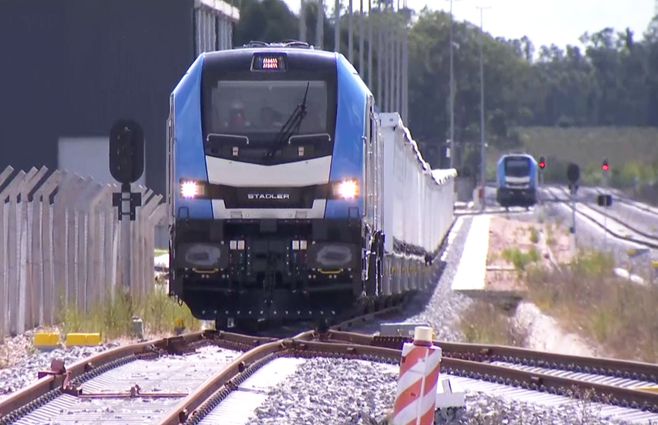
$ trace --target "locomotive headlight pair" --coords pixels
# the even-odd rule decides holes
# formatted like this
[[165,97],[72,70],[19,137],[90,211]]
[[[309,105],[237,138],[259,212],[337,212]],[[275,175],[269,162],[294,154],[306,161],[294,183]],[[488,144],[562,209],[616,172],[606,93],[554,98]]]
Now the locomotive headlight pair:
[[191,199],[202,195],[203,190],[203,186],[199,182],[193,181],[183,181],[180,185],[180,192],[182,197],[187,199]]
[[334,189],[334,195],[342,199],[352,199],[356,198],[359,194],[359,186],[357,180],[344,180],[334,184],[333,191]]

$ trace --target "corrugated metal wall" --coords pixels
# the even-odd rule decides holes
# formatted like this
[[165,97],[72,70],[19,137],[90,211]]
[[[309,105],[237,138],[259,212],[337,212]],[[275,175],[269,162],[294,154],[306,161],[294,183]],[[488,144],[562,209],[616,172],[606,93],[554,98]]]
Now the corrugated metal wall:
[[[204,3],[200,3],[195,8],[194,16],[195,18],[195,51],[197,56],[204,52],[230,49],[233,47],[232,42],[232,29],[233,23],[236,19],[237,11],[232,8],[225,10],[219,10],[209,6]],[[228,11],[228,14],[224,13]]]
[[237,9],[219,0],[1,0],[0,5],[0,50],[4,59],[0,81],[1,100],[0,105],[0,170],[8,165],[24,169],[44,165],[51,169],[58,167],[58,141],[62,138],[90,138],[107,137],[114,121],[120,118],[134,119],[143,127],[146,144],[146,184],[158,193],[165,193],[165,131],[170,93],[200,52],[231,47],[231,23],[238,19]]

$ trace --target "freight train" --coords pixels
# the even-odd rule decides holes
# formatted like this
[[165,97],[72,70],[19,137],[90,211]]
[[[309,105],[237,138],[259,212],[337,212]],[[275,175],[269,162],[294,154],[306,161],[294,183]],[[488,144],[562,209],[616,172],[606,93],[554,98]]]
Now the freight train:
[[502,207],[519,206],[528,208],[536,204],[537,197],[538,175],[538,165],[535,159],[531,155],[523,153],[511,153],[500,156],[497,166],[497,201]]
[[453,221],[454,170],[431,170],[397,113],[377,113],[373,96],[352,65],[341,54],[317,50],[302,43],[258,44],[235,49],[204,53],[194,62],[171,94],[168,124],[168,196],[170,208],[170,294],[185,302],[197,318],[215,321],[218,329],[251,327],[259,323],[311,320],[327,323],[352,315],[356,308],[377,306],[429,285],[432,260]]

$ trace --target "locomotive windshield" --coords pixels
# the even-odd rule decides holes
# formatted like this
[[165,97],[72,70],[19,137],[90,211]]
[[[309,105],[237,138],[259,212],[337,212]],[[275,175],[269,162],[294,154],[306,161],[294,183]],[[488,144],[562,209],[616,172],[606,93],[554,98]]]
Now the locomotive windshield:
[[276,135],[306,96],[306,114],[295,134],[327,133],[327,87],[325,81],[219,81],[212,91],[210,121],[206,126],[207,133],[244,135],[259,141],[273,141],[272,136]]
[[333,126],[335,111],[328,107],[328,86],[325,81],[311,80],[218,80],[206,95],[204,131],[206,142],[206,153],[213,156],[248,162],[262,162],[266,161],[285,162],[307,159],[331,154]]
[[525,157],[509,157],[505,159],[505,171],[507,176],[514,177],[527,177],[530,173],[530,160]]

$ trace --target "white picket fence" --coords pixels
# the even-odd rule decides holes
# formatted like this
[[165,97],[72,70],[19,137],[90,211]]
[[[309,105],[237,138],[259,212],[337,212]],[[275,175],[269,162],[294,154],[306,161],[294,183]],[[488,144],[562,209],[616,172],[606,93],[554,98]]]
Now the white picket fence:
[[[101,184],[58,169],[51,173],[46,167],[17,172],[9,166],[0,175],[0,337],[21,332],[41,325],[54,324],[64,306],[74,306],[81,311],[88,311],[101,305],[120,287],[130,291],[133,296],[144,295],[153,288],[154,227],[164,221],[166,210],[162,197],[142,187],[132,189],[142,193],[142,207],[137,208],[136,220],[125,226],[118,221],[116,208],[112,206],[112,193],[120,191],[118,185]],[[126,253],[121,240],[130,237],[130,251]]]

